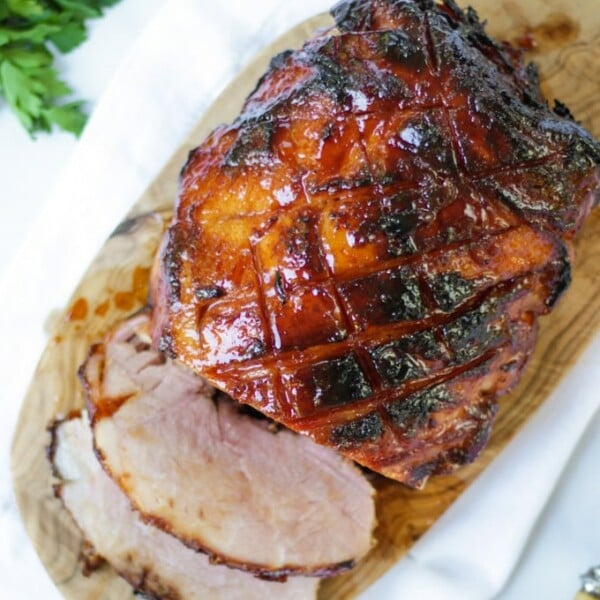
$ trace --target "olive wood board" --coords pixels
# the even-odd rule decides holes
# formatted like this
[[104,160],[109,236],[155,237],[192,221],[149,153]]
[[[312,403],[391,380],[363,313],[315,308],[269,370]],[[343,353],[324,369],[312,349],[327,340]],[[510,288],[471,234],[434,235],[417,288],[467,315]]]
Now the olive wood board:
[[[287,48],[300,46],[317,28],[332,24],[329,15],[319,15],[295,27],[261,52],[233,81],[210,108],[139,200],[133,205],[126,221],[117,227],[90,266],[64,311],[54,314],[49,325],[49,340],[24,400],[12,446],[12,467],[14,490],[24,524],[49,574],[67,600],[119,600],[132,597],[132,589],[106,565],[88,577],[82,576],[79,558],[82,547],[82,535],[53,493],[51,473],[44,452],[49,439],[45,428],[52,417],[82,407],[82,394],[76,373],[91,343],[96,342],[111,325],[146,304],[149,268],[176,194],[178,174],[189,152],[219,123],[231,121],[273,55]],[[571,287],[552,314],[542,319],[538,342],[526,374],[515,391],[501,400],[501,408],[490,442],[475,463],[449,476],[433,477],[422,492],[391,481],[376,477],[378,522],[376,547],[354,570],[321,583],[320,600],[337,600],[354,598],[395,564],[500,452],[561,380],[600,326],[600,208],[589,218],[577,242],[577,258]],[[501,39],[536,45],[529,55],[539,66],[547,99],[560,98],[595,136],[600,136],[600,15],[597,0],[471,0],[483,20],[489,21],[488,32]]]

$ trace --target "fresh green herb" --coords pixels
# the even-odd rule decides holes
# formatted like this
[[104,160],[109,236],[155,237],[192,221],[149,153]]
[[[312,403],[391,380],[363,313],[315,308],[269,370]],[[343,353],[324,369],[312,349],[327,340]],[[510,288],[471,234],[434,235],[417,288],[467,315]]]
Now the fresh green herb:
[[86,20],[102,16],[104,8],[116,4],[117,0],[0,0],[0,92],[25,129],[32,135],[40,131],[51,131],[54,126],[79,136],[86,120],[81,102],[64,102],[64,98],[73,92],[59,77],[53,66],[53,51],[64,53],[71,51],[86,39]]

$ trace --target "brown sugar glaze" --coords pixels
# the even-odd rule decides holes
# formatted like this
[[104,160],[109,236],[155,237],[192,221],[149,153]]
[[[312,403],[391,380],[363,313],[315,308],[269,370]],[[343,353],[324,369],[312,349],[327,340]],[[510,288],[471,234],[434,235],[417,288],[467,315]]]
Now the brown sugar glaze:
[[153,281],[154,342],[236,399],[390,477],[418,487],[433,473],[444,473],[473,460],[488,438],[500,396],[516,385],[534,345],[537,317],[548,312],[569,284],[572,240],[597,200],[600,148],[560,102],[551,112],[541,96],[535,69],[523,63],[519,51],[489,39],[472,11],[462,12],[450,0],[435,8],[434,3],[376,0],[341,3],[333,12],[342,35],[316,37],[299,50],[277,56],[232,125],[219,127],[191,155],[182,172],[175,218],[164,239]]

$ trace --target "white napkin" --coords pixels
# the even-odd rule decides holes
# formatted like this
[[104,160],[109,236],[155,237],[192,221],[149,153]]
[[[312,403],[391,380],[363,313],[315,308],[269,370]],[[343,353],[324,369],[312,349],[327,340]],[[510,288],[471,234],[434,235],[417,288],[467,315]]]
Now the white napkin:
[[[7,272],[1,289],[12,291],[0,299],[4,339],[19,339],[20,351],[16,356],[10,344],[0,344],[0,361],[13,366],[7,386],[9,397],[21,397],[45,342],[42,325],[51,308],[63,306],[98,248],[173,152],[207,106],[252,54],[298,21],[328,8],[332,0],[306,0],[294,4],[281,0],[206,2],[171,0],[164,5],[121,66],[96,109],[74,155],[23,248]],[[587,423],[598,408],[598,395],[593,392],[599,381],[600,337],[585,357],[511,445],[414,548],[408,556],[363,595],[364,600],[407,599],[483,600],[492,597],[503,587],[535,523]],[[573,386],[578,388],[578,411],[571,410]],[[552,440],[551,458],[548,454],[548,439]]]
[[[521,555],[532,529],[550,497],[566,464],[600,405],[598,386],[600,382],[600,336],[597,336],[581,358],[514,440],[413,548],[408,556],[382,578],[363,596],[363,600],[394,600],[403,597],[427,600],[432,599],[481,600],[493,598],[504,586]],[[579,565],[582,570],[591,565]]]

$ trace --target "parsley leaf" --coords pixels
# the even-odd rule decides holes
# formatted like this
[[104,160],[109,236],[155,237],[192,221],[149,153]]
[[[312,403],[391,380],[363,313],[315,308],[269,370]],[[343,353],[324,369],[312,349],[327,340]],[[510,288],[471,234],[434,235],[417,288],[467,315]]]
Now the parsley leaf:
[[60,51],[64,53],[68,52],[76,47],[86,40],[87,34],[86,29],[83,23],[76,22],[72,22],[67,24],[59,31],[50,35],[49,39]]
[[88,19],[101,17],[104,9],[117,3],[120,0],[0,0],[0,92],[23,126],[32,136],[39,131],[49,132],[55,127],[79,135],[85,125],[86,117],[80,101],[64,102],[64,98],[73,92],[68,85],[61,81],[53,65],[52,50],[64,53],[71,51],[85,41],[87,36],[86,23]]
[[24,17],[33,17],[41,15],[44,9],[41,3],[35,0],[6,0],[6,4],[9,10],[15,14]]
[[48,109],[42,110],[42,116],[49,128],[53,124],[66,131],[79,135],[85,124],[86,118],[81,109],[81,102],[72,102],[58,106],[54,106]]

